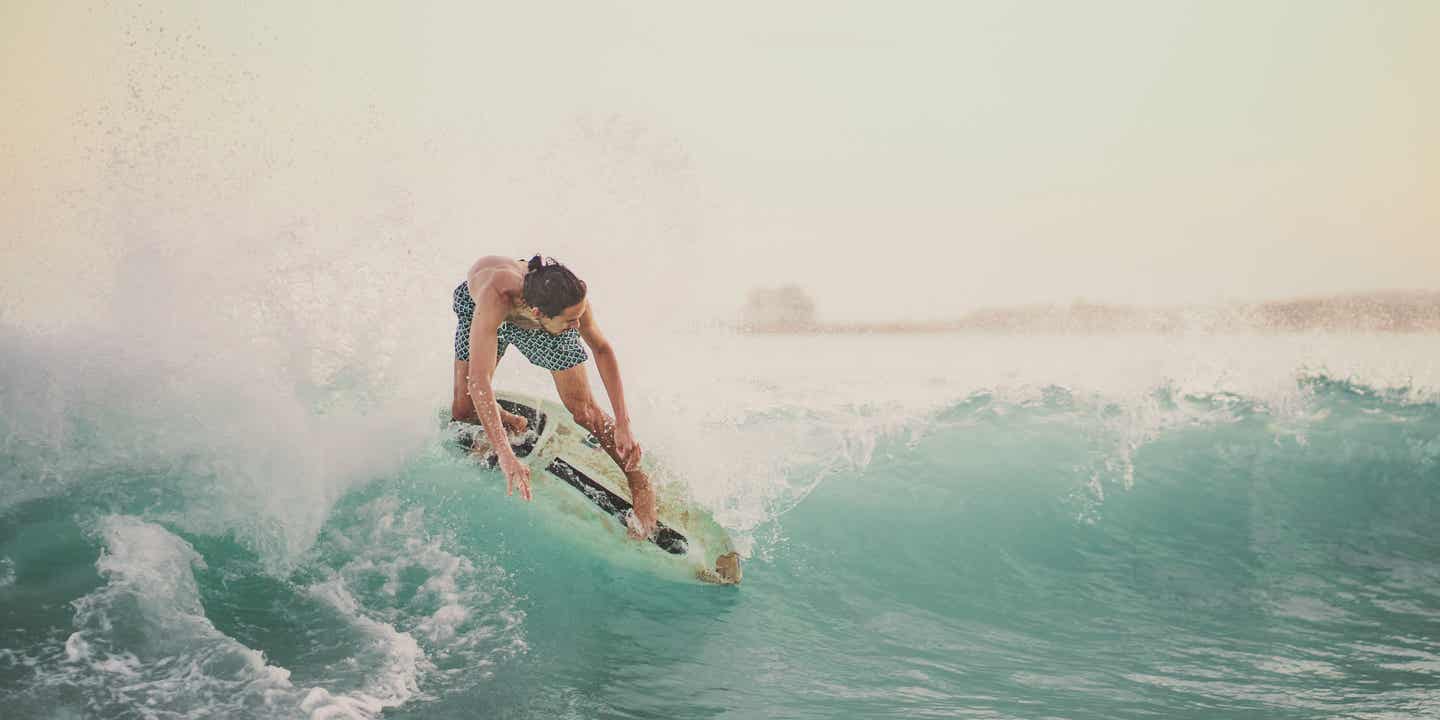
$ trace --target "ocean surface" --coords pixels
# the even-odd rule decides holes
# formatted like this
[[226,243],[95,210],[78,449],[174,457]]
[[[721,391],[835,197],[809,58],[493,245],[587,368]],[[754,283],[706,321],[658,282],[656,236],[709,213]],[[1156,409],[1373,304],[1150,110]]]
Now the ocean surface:
[[[6,328],[0,348],[0,717],[25,718],[1412,718],[1440,716],[1440,344],[1435,336],[742,336],[719,329],[617,340],[637,434],[661,483],[708,508],[742,548],[746,580],[735,589],[682,582],[614,557],[636,551],[620,534],[583,544],[557,530],[544,506],[505,496],[503,479],[453,454],[437,417],[449,404],[448,331],[438,310],[428,373],[405,384],[384,368],[324,364],[295,347],[241,345],[223,365],[197,361],[174,348]],[[500,386],[554,394],[517,355],[500,366]]]

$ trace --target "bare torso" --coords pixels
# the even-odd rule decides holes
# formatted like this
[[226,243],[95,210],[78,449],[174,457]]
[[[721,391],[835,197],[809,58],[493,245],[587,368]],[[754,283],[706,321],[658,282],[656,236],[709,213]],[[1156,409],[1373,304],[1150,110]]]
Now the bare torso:
[[476,261],[467,272],[467,285],[471,296],[477,307],[484,304],[505,309],[505,322],[527,329],[541,329],[541,325],[525,312],[522,296],[524,278],[528,271],[527,262],[501,256],[485,256]]

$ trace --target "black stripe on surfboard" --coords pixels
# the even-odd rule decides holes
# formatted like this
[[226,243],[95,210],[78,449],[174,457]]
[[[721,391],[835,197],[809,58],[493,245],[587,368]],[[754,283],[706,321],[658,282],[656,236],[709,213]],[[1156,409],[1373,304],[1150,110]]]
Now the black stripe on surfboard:
[[[632,504],[617,494],[595,481],[561,458],[557,457],[546,468],[550,473],[563,480],[584,494],[601,509],[625,525],[626,515],[632,508]],[[656,531],[649,540],[670,554],[682,555],[688,552],[688,540],[679,532],[657,521]]]
[[[527,430],[521,443],[512,445],[512,449],[518,459],[526,457],[534,450],[538,438],[543,434],[547,420],[546,414],[532,407],[504,399],[497,399],[498,404],[509,412],[525,417],[527,424]],[[463,448],[469,451],[477,437],[484,438],[483,428],[471,431],[463,431],[456,437],[457,443]],[[491,450],[483,461],[488,468],[496,468],[499,462],[496,456]]]

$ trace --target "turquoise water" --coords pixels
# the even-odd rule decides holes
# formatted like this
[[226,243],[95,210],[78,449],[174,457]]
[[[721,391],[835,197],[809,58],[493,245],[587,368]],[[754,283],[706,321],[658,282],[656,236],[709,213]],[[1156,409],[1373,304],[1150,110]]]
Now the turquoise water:
[[[557,530],[543,507],[506,498],[501,478],[457,459],[424,411],[406,415],[336,411],[356,385],[298,394],[303,413],[275,400],[264,422],[184,413],[199,384],[134,368],[118,383],[83,380],[86,363],[37,341],[7,352],[0,536],[0,694],[6,718],[154,717],[619,718],[761,717],[1206,718],[1425,717],[1440,714],[1440,506],[1440,407],[1430,386],[1433,340],[1204,338],[1179,347],[1158,339],[712,338],[696,343],[696,356],[727,346],[704,387],[633,362],[638,424],[658,467],[729,526],[748,558],[739,589],[681,583],[610,558],[631,549],[620,536],[584,546]],[[405,441],[377,446],[367,421],[409,428]],[[510,368],[512,384],[539,387],[545,378]]]

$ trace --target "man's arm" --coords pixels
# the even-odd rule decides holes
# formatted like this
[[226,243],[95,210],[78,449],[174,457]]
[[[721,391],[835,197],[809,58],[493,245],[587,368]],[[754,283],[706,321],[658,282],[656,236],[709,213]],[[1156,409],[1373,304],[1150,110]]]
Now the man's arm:
[[612,347],[599,328],[595,319],[594,308],[592,303],[580,323],[579,332],[590,348],[595,360],[596,367],[608,394],[618,431],[623,429],[628,436],[630,420],[624,397],[624,391],[617,359]]
[[592,351],[598,371],[607,390],[615,416],[613,447],[630,486],[636,524],[630,527],[631,536],[640,539],[653,532],[657,522],[655,493],[648,477],[640,468],[642,450],[631,433],[629,417],[625,402],[622,381],[615,353],[595,321],[593,304],[580,321],[580,333]]
[[493,291],[487,288],[476,301],[469,337],[470,357],[468,368],[467,389],[471,397],[475,410],[500,466],[507,478],[507,491],[512,492],[518,483],[525,500],[531,498],[527,472],[520,465],[510,444],[502,422],[492,385],[492,380],[497,362],[497,331],[505,316],[503,304],[494,301]]

